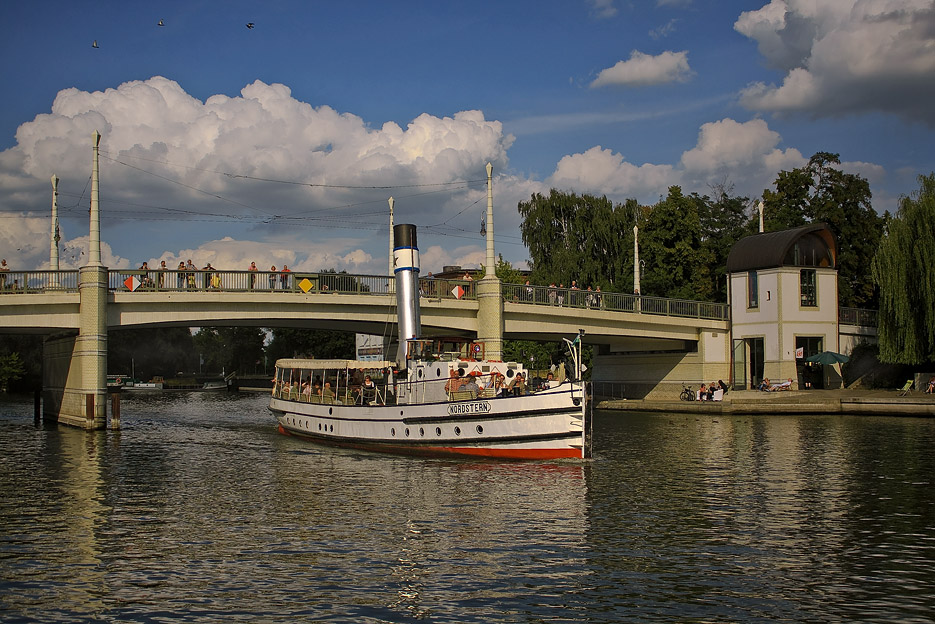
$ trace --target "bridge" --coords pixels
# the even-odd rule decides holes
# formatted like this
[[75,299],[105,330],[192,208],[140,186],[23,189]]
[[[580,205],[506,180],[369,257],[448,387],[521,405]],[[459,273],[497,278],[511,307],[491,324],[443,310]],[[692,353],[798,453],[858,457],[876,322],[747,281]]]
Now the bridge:
[[[392,282],[386,275],[357,275],[342,273],[279,273],[240,271],[150,271],[107,269],[106,329],[185,326],[247,326],[312,328],[395,335],[396,305]],[[511,284],[500,284],[503,306],[503,335],[509,339],[556,340],[584,328],[589,342],[605,345],[613,351],[655,347],[677,348],[699,339],[699,331],[726,331],[728,311],[725,304]],[[0,321],[5,332],[49,334],[79,331],[81,324],[78,270],[9,272],[0,290]],[[420,280],[422,325],[425,335],[479,335],[476,282],[425,278]]]

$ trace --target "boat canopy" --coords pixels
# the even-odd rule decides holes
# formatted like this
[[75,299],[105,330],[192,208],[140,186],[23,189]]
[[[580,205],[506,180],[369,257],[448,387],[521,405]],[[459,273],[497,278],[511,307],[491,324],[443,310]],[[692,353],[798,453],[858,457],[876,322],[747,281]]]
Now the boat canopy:
[[330,370],[353,369],[375,369],[396,368],[396,362],[392,361],[369,361],[334,359],[319,359],[288,358],[277,360],[276,367],[280,369]]

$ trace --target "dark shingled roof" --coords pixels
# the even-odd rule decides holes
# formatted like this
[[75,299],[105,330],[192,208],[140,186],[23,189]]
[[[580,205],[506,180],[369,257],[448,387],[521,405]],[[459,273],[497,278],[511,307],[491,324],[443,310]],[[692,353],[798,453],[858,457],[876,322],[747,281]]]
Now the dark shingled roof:
[[[837,248],[835,238],[828,225],[821,223],[775,232],[754,234],[738,241],[732,248],[727,260],[727,272],[732,273],[785,266],[825,266],[837,268]],[[823,261],[817,264],[809,262],[796,263],[790,253],[798,241],[805,238],[809,239],[809,248],[814,248],[817,242],[821,247]]]

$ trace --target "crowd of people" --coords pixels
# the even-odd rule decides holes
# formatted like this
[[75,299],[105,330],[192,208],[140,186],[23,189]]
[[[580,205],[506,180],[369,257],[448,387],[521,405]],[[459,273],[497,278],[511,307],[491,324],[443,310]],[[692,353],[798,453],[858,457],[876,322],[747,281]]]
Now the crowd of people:
[[[210,262],[200,269],[193,262],[191,258],[186,262],[180,261],[177,268],[171,270],[164,259],[158,268],[152,270],[144,260],[138,271],[143,271],[140,279],[142,288],[151,288],[188,290],[201,289],[222,289],[222,276]],[[247,270],[248,279],[244,279],[244,284],[233,284],[232,287],[243,287],[247,284],[250,289],[261,288],[271,290],[281,289],[286,290],[291,288],[291,270],[284,264],[280,270],[273,264],[268,270],[264,287],[256,262],[251,262]]]
[[[491,395],[496,398],[526,395],[531,391],[525,374],[518,371],[511,381],[507,383],[503,374],[496,372],[483,376],[478,370],[465,375],[465,369],[459,368],[450,370],[450,376],[444,387],[450,398],[457,392],[469,392],[473,398]],[[549,386],[553,380],[553,375],[549,372],[548,377]]]
[[697,397],[699,401],[716,401],[723,400],[723,396],[727,394],[728,390],[727,384],[722,379],[707,385],[703,383],[701,385],[698,392]]

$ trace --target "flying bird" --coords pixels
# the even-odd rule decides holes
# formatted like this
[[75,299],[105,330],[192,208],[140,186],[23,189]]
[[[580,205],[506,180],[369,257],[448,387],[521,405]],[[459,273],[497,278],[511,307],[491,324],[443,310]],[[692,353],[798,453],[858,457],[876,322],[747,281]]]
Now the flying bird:
[[163,20],[161,19],[160,19],[157,25],[161,27],[165,25]]
[[253,22],[248,22],[250,23],[246,23],[246,27],[249,29],[253,29],[255,25]]
[[97,40],[94,40],[92,44],[92,48],[99,48],[99,46]]

